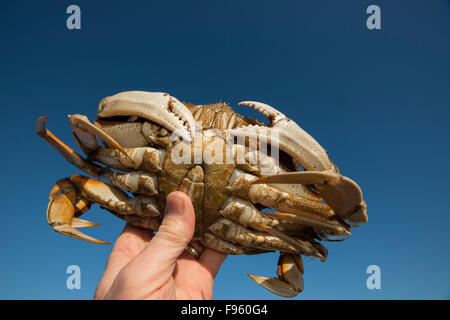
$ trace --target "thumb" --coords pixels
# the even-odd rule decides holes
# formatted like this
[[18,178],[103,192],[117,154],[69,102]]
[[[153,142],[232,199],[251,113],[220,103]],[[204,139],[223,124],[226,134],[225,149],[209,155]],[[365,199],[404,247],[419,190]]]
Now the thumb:
[[145,266],[144,274],[140,274],[143,278],[153,281],[156,276],[161,281],[167,281],[172,275],[178,258],[191,240],[194,232],[195,220],[195,212],[190,198],[183,192],[176,191],[168,194],[164,219],[156,234],[153,238],[140,254],[136,257],[134,262],[141,266]]

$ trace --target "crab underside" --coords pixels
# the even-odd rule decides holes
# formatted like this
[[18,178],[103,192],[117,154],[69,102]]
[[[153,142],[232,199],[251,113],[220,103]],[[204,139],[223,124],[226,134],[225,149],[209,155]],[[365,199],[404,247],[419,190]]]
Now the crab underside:
[[[281,253],[278,263],[277,278],[248,275],[256,282],[279,296],[292,297],[303,291],[303,266],[301,255],[323,260],[327,259],[327,251],[318,241],[342,241],[350,236],[350,228],[367,222],[366,206],[359,187],[353,180],[341,175],[322,147],[293,121],[271,106],[259,102],[247,101],[238,104],[256,109],[269,119],[268,125],[238,114],[225,104],[195,105],[181,102],[168,94],[137,91],[128,91],[105,98],[100,102],[97,120],[92,123],[83,115],[69,115],[74,140],[87,157],[83,158],[45,128],[46,117],[38,118],[36,126],[37,134],[43,138],[67,160],[93,178],[76,174],[58,181],[51,190],[47,212],[47,220],[54,230],[69,236],[94,243],[106,243],[86,235],[77,229],[98,225],[79,218],[94,202],[132,225],[156,231],[161,223],[167,195],[177,189],[189,195],[194,205],[196,221],[193,241],[199,241],[205,246],[227,255],[254,254],[277,251]],[[193,255],[199,252],[193,244],[186,249]]]

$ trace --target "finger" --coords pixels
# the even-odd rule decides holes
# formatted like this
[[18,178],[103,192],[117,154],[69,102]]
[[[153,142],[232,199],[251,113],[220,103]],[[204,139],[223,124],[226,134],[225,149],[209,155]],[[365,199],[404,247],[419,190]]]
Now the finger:
[[159,288],[171,278],[176,264],[177,260],[191,240],[194,232],[195,218],[194,210],[190,199],[187,195],[178,191],[170,194],[167,198],[165,216],[157,233],[136,258],[131,261],[124,269],[124,274],[131,275],[139,274],[140,281],[146,281],[151,288]]
[[136,255],[138,255],[153,236],[153,232],[126,224],[122,232],[117,239],[107,262],[104,273],[97,287],[95,294],[95,299],[102,299],[111,287],[115,279],[124,266],[130,262]]
[[210,273],[211,274],[213,279],[214,279],[227,256],[212,249],[206,248],[198,260]]

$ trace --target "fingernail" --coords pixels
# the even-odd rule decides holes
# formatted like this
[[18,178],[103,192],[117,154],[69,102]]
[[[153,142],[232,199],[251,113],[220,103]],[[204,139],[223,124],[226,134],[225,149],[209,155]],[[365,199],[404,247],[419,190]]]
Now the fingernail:
[[169,195],[167,198],[167,202],[166,206],[165,215],[182,215],[184,211],[184,199],[176,195]]

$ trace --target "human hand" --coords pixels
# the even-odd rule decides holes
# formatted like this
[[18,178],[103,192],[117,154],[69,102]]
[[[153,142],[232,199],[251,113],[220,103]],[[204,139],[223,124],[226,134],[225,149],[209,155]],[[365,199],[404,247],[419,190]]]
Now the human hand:
[[226,256],[206,247],[197,261],[191,255],[184,250],[192,238],[195,224],[195,213],[190,199],[186,194],[177,191],[168,195],[165,216],[158,232],[154,235],[151,231],[135,227],[127,224],[115,244],[107,263],[105,271],[97,287],[94,298],[101,299],[211,299],[214,279]]

